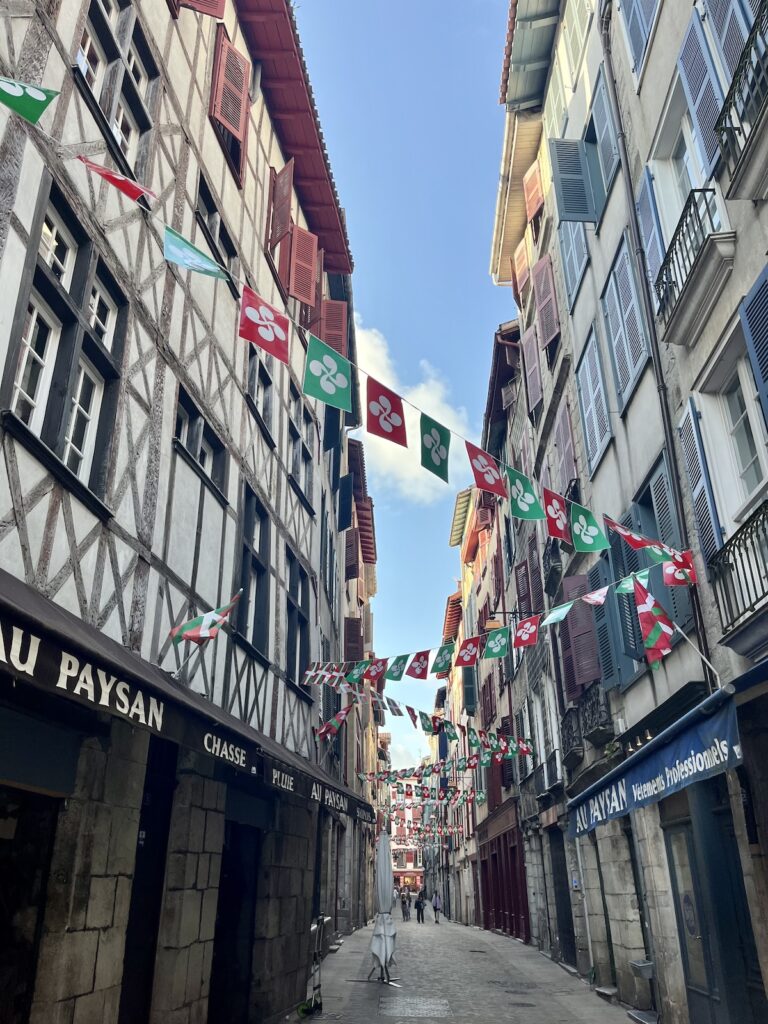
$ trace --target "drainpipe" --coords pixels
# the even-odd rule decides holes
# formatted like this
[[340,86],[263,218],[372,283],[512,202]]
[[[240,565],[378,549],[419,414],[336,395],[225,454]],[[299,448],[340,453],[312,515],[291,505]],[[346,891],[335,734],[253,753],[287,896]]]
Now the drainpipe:
[[[634,197],[623,121],[618,101],[612,56],[610,33],[611,13],[611,0],[604,0],[601,16],[601,36],[606,86],[617,135],[622,176],[626,194],[629,226],[637,278],[642,284],[640,292],[649,333],[653,368],[659,399],[665,446],[669,462],[670,482],[675,513],[679,524],[683,550],[690,548],[690,540],[685,516],[678,460],[675,445],[675,436],[670,413],[668,391],[664,376],[647,264]],[[717,685],[713,672],[707,663],[709,650],[698,593],[694,586],[689,591],[694,617],[697,641],[705,680],[711,694]]]
[[589,905],[585,883],[581,852],[581,840],[578,835],[575,839],[575,843],[580,880],[582,901],[584,912],[585,924],[590,966],[590,983],[594,984],[595,980],[595,969],[590,921]]

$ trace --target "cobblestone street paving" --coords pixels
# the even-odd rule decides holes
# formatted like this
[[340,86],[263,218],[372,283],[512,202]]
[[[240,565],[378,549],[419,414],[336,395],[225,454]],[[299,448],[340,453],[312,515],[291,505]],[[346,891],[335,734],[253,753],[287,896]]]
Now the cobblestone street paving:
[[475,1024],[495,1021],[516,1024],[626,1024],[628,1018],[623,1008],[606,1004],[579,979],[573,977],[536,950],[508,938],[444,921],[437,926],[430,915],[425,923],[397,921],[397,965],[393,973],[401,989],[365,982],[372,965],[369,949],[372,928],[366,928],[346,938],[339,952],[327,958],[322,968],[323,1014],[315,1019],[340,1021],[344,1024],[367,1024],[371,1021],[432,1024],[449,1019],[452,1024]]

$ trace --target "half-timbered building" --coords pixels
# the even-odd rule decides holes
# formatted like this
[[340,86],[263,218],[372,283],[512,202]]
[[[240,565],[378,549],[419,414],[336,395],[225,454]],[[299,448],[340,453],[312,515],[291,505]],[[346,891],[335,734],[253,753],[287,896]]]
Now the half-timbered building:
[[[375,767],[376,741],[363,744],[358,766],[341,743],[333,752],[314,732],[336,705],[301,684],[309,660],[341,660],[350,617],[345,535],[352,533],[356,486],[346,431],[359,421],[356,392],[351,415],[304,397],[301,385],[309,331],[355,361],[349,244],[290,3],[276,0],[50,0],[10,5],[0,17],[0,73],[60,93],[35,127],[0,106],[0,741],[0,1018],[4,1021],[268,1021],[305,999],[313,919],[333,929],[362,923],[366,900],[338,899],[340,864],[356,893],[373,862],[367,829],[374,815],[355,773]],[[238,338],[241,294],[246,285],[291,319],[288,363]],[[171,629],[226,604],[240,591],[226,630],[201,647],[171,641]],[[164,260],[166,225],[224,268],[226,277],[205,276]],[[86,157],[146,186],[156,196],[135,202],[76,158]]]

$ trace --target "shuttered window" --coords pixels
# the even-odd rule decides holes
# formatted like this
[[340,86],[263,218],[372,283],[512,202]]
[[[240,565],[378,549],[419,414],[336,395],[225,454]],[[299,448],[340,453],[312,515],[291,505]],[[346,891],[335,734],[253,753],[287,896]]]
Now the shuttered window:
[[521,341],[525,368],[529,413],[533,413],[542,401],[543,393],[539,351],[536,328],[533,324],[522,336]]
[[648,41],[658,5],[658,0],[622,0],[621,7],[629,40],[630,50],[633,62],[633,69],[637,75],[641,70]]
[[711,174],[720,157],[720,153],[715,126],[724,101],[724,97],[704,33],[699,13],[694,10],[678,60],[678,69],[688,104],[697,143],[701,151],[707,173]]
[[175,13],[178,13],[178,8],[183,7],[188,8],[218,19],[222,19],[224,15],[226,0],[172,0],[175,9]]
[[291,212],[293,188],[294,161],[292,157],[283,168],[275,174],[272,185],[271,208],[271,215],[268,235],[269,239],[269,248],[273,249],[290,232],[291,224]]
[[603,308],[607,334],[612,353],[619,404],[624,408],[648,360],[648,349],[644,325],[631,265],[626,239],[622,244],[603,296]]
[[544,197],[541,172],[538,160],[536,160],[525,174],[523,178],[523,189],[525,201],[527,218],[529,222],[533,220],[536,215],[541,209],[544,203]]
[[526,238],[524,237],[516,248],[514,255],[514,272],[517,283],[518,291],[518,295],[522,297],[522,292],[529,279],[530,274],[529,263]]
[[562,136],[565,124],[566,108],[560,63],[559,58],[555,56],[543,110],[543,125],[545,139],[557,139]]
[[585,349],[577,373],[578,388],[585,444],[590,474],[594,471],[611,438],[611,432],[597,338],[593,329]]
[[597,215],[592,179],[587,157],[587,142],[580,140],[550,138],[549,143],[550,155],[558,216],[558,223],[565,221],[587,222],[596,223]]
[[751,27],[753,15],[749,9],[745,12],[739,0],[704,0],[704,5],[708,15],[712,32],[716,40],[716,44],[729,78],[733,78]]
[[707,563],[723,543],[723,538],[698,420],[699,415],[693,398],[689,398],[685,414],[678,427],[686,471],[690,489],[698,535],[699,547],[704,558]]
[[219,24],[217,32],[209,113],[213,125],[238,184],[242,185],[245,163],[247,135],[250,113],[249,91],[251,72],[251,64],[230,42],[223,24]]
[[616,132],[611,111],[604,79],[602,73],[596,86],[593,101],[591,120],[596,138],[597,151],[604,189],[606,193],[619,163],[619,156]]
[[768,429],[768,267],[766,267],[739,308],[739,314],[746,342],[748,355],[755,381],[759,399]]
[[536,306],[536,318],[538,330],[538,340],[541,348],[545,348],[560,336],[560,325],[551,259],[549,255],[546,255],[534,265],[532,275]]
[[560,249],[569,307],[572,308],[589,258],[586,235],[586,231],[582,222],[563,221],[560,225],[558,231]]
[[555,470],[554,479],[560,494],[566,495],[571,483],[578,475],[575,457],[575,452],[570,412],[567,400],[563,397],[558,411],[554,426],[555,456]]
[[344,644],[344,657],[346,661],[360,662],[364,657],[363,624],[361,618],[345,617]]
[[[628,658],[639,661],[644,660],[644,648],[633,594],[619,595],[612,590],[608,597],[615,600],[620,632],[621,649]],[[608,537],[610,545],[612,572],[612,579],[617,580],[638,571],[642,568],[639,553],[633,549],[615,531],[609,531]],[[637,508],[633,505],[619,520],[622,525],[632,530],[643,532]]]
[[463,704],[465,712],[469,715],[474,715],[476,710],[477,702],[477,698],[475,666],[462,667]]
[[517,607],[518,615],[523,618],[532,615],[531,598],[531,589],[528,562],[524,561],[515,566],[514,570],[517,599]]
[[563,35],[570,68],[570,78],[572,86],[575,81],[583,49],[593,12],[593,6],[591,0],[568,0],[563,20]]
[[321,337],[324,342],[343,356],[348,357],[347,313],[348,309],[347,302],[342,300],[326,299],[322,301]]
[[528,540],[528,563],[530,586],[530,598],[531,610],[533,614],[541,614],[544,610],[544,594],[541,562],[537,535],[534,529]]
[[[620,651],[618,623],[614,595],[611,591],[603,605],[592,608],[598,654],[600,663],[602,685],[607,690],[619,685],[622,680],[622,665],[628,680],[634,675],[635,669],[634,661],[625,657]],[[612,579],[609,563],[607,557],[600,557],[588,572],[589,591],[597,590],[607,585]]]
[[658,298],[656,294],[655,286],[665,254],[663,239],[655,196],[653,180],[650,170],[646,167],[644,172],[641,186],[636,203],[639,225],[645,253],[651,291],[654,297],[654,301],[658,306]]
[[353,497],[353,474],[350,473],[340,478],[338,497],[338,521],[337,528],[339,533],[346,531],[351,527],[352,523]]
[[289,294],[303,303],[313,306],[315,299],[318,247],[318,240],[316,235],[294,224],[291,234],[291,248],[289,284],[288,288]]
[[318,250],[316,262],[315,275],[314,304],[310,305],[302,304],[300,322],[303,327],[322,338],[323,285],[324,275],[324,250]]
[[[601,677],[601,666],[594,620],[590,606],[578,600],[560,625],[560,640],[564,688],[566,701],[576,701],[585,687]],[[588,592],[590,588],[588,576],[584,575],[566,576],[563,581],[563,601],[573,600]]]
[[[502,761],[501,770],[501,783],[504,788],[509,788],[513,786],[514,782],[514,759],[506,759]],[[502,717],[500,727],[501,735],[508,739],[512,734],[512,724],[511,717]]]
[[[653,536],[677,550],[681,548],[681,535],[674,507],[671,486],[666,458],[663,457],[653,473],[649,482],[644,503],[652,508],[655,528]],[[665,587],[663,580],[662,566],[654,566],[651,571],[650,582],[650,589],[669,613],[674,622],[684,629],[692,622],[692,609],[688,587]]]
[[358,528],[352,528],[347,531],[345,542],[345,581],[351,581],[360,578],[360,532]]

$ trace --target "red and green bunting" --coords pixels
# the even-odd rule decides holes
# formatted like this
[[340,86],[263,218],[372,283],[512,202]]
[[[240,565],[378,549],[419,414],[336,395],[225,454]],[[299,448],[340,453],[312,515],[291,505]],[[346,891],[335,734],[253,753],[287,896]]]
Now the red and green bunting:
[[201,645],[216,637],[221,627],[227,620],[232,610],[240,598],[242,591],[240,591],[225,605],[196,617],[176,627],[172,628],[169,634],[175,646],[185,641]]

